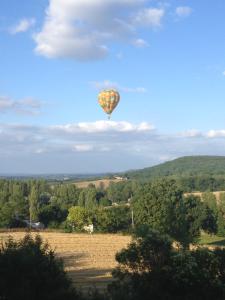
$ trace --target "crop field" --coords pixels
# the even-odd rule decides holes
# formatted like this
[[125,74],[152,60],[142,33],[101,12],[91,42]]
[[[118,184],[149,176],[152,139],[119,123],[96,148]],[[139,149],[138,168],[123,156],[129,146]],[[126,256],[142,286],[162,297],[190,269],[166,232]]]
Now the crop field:
[[[185,193],[186,196],[191,195],[199,196],[201,199],[203,192],[192,192],[190,193]],[[215,196],[217,200],[218,201],[219,201],[220,195],[221,193],[225,193],[225,191],[214,191],[216,192],[212,192]]]
[[[123,248],[125,248],[131,240],[131,236],[126,236],[115,234],[95,234],[91,235],[87,234],[74,234],[66,233],[44,232],[40,234],[44,241],[47,241],[51,247],[59,257],[63,258],[64,262],[65,268],[76,287],[78,287],[85,291],[94,286],[100,290],[104,290],[108,283],[112,281],[111,272],[116,265],[115,254]],[[22,238],[25,234],[22,232],[13,232],[11,233],[0,233],[0,242],[5,240],[9,235],[17,239]]]
[[112,183],[117,183],[123,181],[122,179],[98,179],[100,180],[86,181],[80,181],[73,183],[79,188],[86,188],[91,184],[95,185],[96,188],[98,188],[102,186],[105,188],[106,188]]

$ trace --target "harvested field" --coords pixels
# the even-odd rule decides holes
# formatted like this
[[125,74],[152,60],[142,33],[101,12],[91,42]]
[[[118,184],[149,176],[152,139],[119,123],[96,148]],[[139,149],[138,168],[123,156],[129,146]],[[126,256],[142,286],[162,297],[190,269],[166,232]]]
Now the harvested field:
[[[201,199],[203,192],[192,192],[191,193],[187,193],[183,194],[186,196],[191,195],[199,196]],[[212,192],[215,196],[217,200],[218,201],[219,201],[220,195],[221,193],[225,193],[225,191],[214,191],[216,192]]]
[[[76,287],[79,287],[86,292],[91,287],[95,286],[100,290],[104,290],[109,282],[112,281],[111,272],[116,265],[115,254],[123,248],[126,247],[131,240],[131,237],[127,236],[108,234],[96,234],[91,235],[85,234],[74,234],[50,232],[42,232],[40,234],[45,242],[47,240],[49,244],[59,257],[63,258],[66,270],[73,281]],[[25,234],[22,232],[13,232],[11,233],[0,233],[0,242],[6,239],[9,235],[17,239],[22,238]]]
[[99,179],[101,180],[85,181],[75,182],[74,184],[79,188],[86,188],[91,184],[95,185],[96,188],[98,188],[102,186],[105,188],[106,188],[112,183],[117,183],[123,181],[122,179]]

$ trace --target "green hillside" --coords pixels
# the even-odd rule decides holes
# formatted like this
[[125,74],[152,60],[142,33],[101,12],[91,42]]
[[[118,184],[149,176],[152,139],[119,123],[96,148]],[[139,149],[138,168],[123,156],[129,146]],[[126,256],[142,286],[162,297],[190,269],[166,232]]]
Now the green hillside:
[[131,171],[126,174],[132,179],[151,179],[159,177],[168,176],[180,177],[201,176],[221,176],[219,175],[225,176],[225,156],[186,156],[188,157],[183,157],[170,161],[163,163],[159,165],[147,168],[141,170]]

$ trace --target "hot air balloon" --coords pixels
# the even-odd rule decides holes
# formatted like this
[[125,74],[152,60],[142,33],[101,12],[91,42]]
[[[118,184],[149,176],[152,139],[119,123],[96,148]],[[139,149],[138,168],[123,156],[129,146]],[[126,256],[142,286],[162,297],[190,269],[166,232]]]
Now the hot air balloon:
[[110,119],[111,114],[116,107],[120,100],[120,96],[119,92],[113,89],[109,89],[111,90],[104,90],[99,93],[98,97],[98,101],[100,105],[106,114],[108,114],[108,119]]

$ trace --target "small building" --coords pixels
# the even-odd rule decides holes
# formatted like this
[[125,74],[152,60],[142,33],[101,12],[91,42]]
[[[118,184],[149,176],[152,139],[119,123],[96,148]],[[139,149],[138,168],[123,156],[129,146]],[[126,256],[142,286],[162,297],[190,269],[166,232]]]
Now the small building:
[[44,229],[44,224],[40,222],[31,222],[28,220],[24,220],[25,224],[26,222],[27,227],[38,230],[40,230]]

